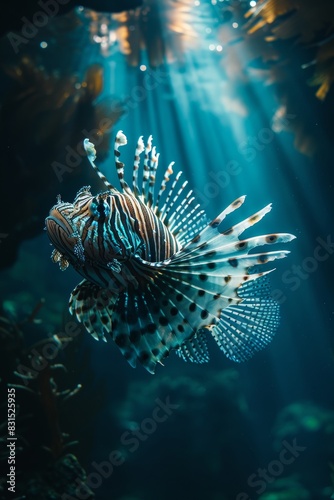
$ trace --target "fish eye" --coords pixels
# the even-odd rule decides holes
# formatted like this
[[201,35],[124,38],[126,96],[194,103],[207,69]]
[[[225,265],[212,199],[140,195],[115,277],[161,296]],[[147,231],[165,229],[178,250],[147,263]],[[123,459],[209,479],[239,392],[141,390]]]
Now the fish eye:
[[90,203],[89,209],[91,216],[96,217],[108,217],[110,213],[110,208],[109,203],[101,198],[98,201],[95,196]]
[[89,206],[89,211],[91,215],[91,216],[95,217],[99,215],[98,208],[98,203],[96,197],[94,197],[91,202]]

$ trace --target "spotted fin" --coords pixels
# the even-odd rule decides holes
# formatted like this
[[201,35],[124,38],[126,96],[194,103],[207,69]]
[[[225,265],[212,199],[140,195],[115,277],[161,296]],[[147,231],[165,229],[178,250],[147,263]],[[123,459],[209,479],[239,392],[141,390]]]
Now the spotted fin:
[[79,322],[83,323],[88,332],[97,340],[102,340],[106,341],[105,333],[112,331],[112,315],[117,296],[108,290],[100,288],[100,287],[84,279],[72,292],[70,297],[69,308],[70,313],[76,316]]
[[[270,341],[278,326],[278,304],[268,296],[264,296],[264,282],[257,283],[258,279],[272,271],[270,269],[263,272],[252,272],[253,268],[286,256],[290,252],[279,250],[249,253],[253,248],[288,242],[295,238],[287,233],[266,235],[240,240],[239,236],[249,227],[261,220],[264,215],[270,211],[270,205],[223,233],[219,231],[221,222],[225,216],[241,204],[239,199],[231,205],[216,219],[196,237],[168,260],[158,263],[145,262],[137,259],[137,272],[151,280],[149,287],[151,299],[160,311],[161,316],[152,313],[153,322],[157,325],[157,332],[168,349],[176,349],[181,358],[193,361],[204,361],[207,355],[207,351],[199,352],[203,335],[197,336],[199,332],[210,330],[221,348],[224,348],[227,336],[239,335],[238,348],[223,349],[228,356],[236,361],[247,358],[246,353],[250,354],[263,347]],[[226,325],[235,323],[241,327],[237,330],[232,325],[229,330]],[[147,302],[147,309],[152,308],[148,297]]]
[[[79,322],[83,323],[88,332],[97,340],[106,340],[110,335],[131,366],[135,367],[138,360],[150,373],[154,373],[156,364],[169,354],[170,349],[179,347],[184,340],[182,331],[174,331],[171,325],[172,321],[163,313],[169,303],[168,294],[161,290],[153,283],[148,284],[145,289],[126,291],[116,294],[83,280],[72,292],[69,304],[70,314],[75,314]],[[172,308],[170,313],[172,317],[176,313]]]
[[266,283],[260,279],[271,271],[251,272],[252,268],[286,256],[288,252],[279,250],[248,253],[259,246],[290,242],[295,237],[288,234],[272,234],[240,240],[239,235],[262,218],[270,210],[269,206],[224,232],[220,232],[220,222],[231,212],[242,205],[243,197],[233,203],[178,252],[163,262],[147,262],[137,255],[131,259],[131,265],[139,283],[139,287],[131,286],[116,295],[84,281],[72,293],[70,308],[95,338],[104,339],[106,332],[110,335],[128,362],[134,367],[138,361],[151,373],[155,373],[156,363],[162,363],[172,349],[182,358],[194,362],[205,362],[208,358],[206,336],[211,334],[227,357],[236,361],[246,359],[270,341],[278,326],[278,305],[268,296]]

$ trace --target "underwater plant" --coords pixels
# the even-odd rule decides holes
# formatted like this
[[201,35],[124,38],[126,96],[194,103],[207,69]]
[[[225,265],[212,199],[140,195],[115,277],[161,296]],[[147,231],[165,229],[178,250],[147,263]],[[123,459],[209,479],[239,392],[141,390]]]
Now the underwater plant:
[[[99,64],[87,66],[82,75],[47,70],[39,65],[34,57],[23,56],[17,63],[6,64],[3,69],[3,76],[8,85],[8,91],[3,93],[0,114],[0,128],[3,139],[2,147],[2,160],[6,168],[1,168],[0,181],[1,206],[6,207],[10,202],[9,185],[15,184],[20,203],[14,206],[2,223],[1,231],[10,235],[1,248],[2,255],[0,267],[5,268],[15,261],[19,244],[25,239],[33,237],[43,230],[43,219],[41,215],[45,203],[50,195],[55,196],[59,190],[58,186],[69,173],[75,177],[81,174],[83,157],[78,148],[85,136],[90,135],[96,142],[102,156],[106,156],[109,150],[111,128],[123,113],[124,109],[120,102],[107,95],[100,99],[104,84],[104,70]],[[70,188],[64,182],[64,189],[70,192]]]
[[245,15],[250,18],[248,33],[252,34],[262,28],[266,28],[265,41],[271,43],[278,40],[291,40],[295,44],[306,48],[310,55],[310,61],[304,64],[303,68],[314,67],[315,71],[313,76],[309,81],[310,85],[317,86],[316,96],[321,100],[325,99],[334,80],[334,73],[333,52],[334,46],[333,31],[334,7],[333,2],[326,0],[316,2],[309,0],[301,2],[297,0],[290,1],[280,0],[262,0]]
[[[68,336],[63,338],[55,335],[51,338],[45,338],[26,348],[25,343],[25,326],[32,328],[37,319],[36,317],[43,302],[40,302],[28,317],[20,321],[4,316],[0,316],[0,341],[1,345],[0,382],[1,391],[7,394],[7,389],[15,394],[15,437],[15,474],[14,489],[15,497],[30,500],[60,500],[75,495],[76,489],[84,486],[88,500],[96,497],[85,484],[85,472],[75,455],[67,450],[75,443],[61,429],[61,417],[62,406],[74,396],[82,387],[79,383],[75,389],[60,389],[57,383],[58,373],[66,370],[65,365],[54,362],[54,353],[63,349],[64,345],[72,340]],[[7,407],[4,400],[1,406],[0,442],[7,443]],[[4,478],[7,477],[9,452],[6,446],[0,455],[0,467]],[[9,487],[5,478],[0,483],[0,494],[4,496]],[[46,351],[53,354],[46,357]]]
[[129,10],[108,16],[92,11],[84,11],[84,15],[91,19],[90,29],[94,33],[93,40],[101,45],[102,52],[106,55],[110,55],[107,49],[111,43],[117,45],[117,49],[124,55],[128,64],[137,67],[147,60],[150,68],[156,68],[166,63],[176,62],[182,64],[186,50],[191,48],[199,47],[201,29],[196,29],[203,26],[203,21],[201,17],[203,10],[199,13],[194,9],[194,3],[190,0],[175,1],[171,0],[144,0],[141,6],[136,9]]

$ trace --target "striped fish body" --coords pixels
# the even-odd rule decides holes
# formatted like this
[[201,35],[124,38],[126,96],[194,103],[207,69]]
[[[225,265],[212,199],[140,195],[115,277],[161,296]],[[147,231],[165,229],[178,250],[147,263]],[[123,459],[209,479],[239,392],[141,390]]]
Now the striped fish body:
[[158,262],[167,259],[176,253],[178,249],[178,244],[176,239],[156,215],[153,210],[131,194],[108,191],[95,196],[91,194],[89,187],[85,187],[80,190],[72,204],[60,202],[52,208],[46,222],[48,233],[52,242],[57,249],[52,258],[57,261],[59,254],[66,255],[66,259],[84,278],[101,287],[120,291],[130,286],[137,288],[143,280],[140,273],[136,268],[136,258],[150,262]]
[[[257,272],[258,266],[286,256],[287,251],[275,250],[248,253],[254,248],[289,242],[295,237],[286,233],[264,235],[243,239],[239,238],[245,230],[260,221],[271,209],[270,205],[223,232],[221,228],[222,221],[243,204],[246,197],[239,197],[209,223],[199,205],[195,204],[192,194],[180,180],[181,173],[176,175],[168,192],[165,188],[173,173],[172,164],[168,166],[157,194],[154,192],[158,158],[149,138],[145,148],[140,137],[135,153],[132,190],[124,180],[124,164],[119,161],[119,146],[126,144],[126,137],[120,132],[116,135],[115,161],[122,192],[111,185],[95,164],[95,149],[87,139],[84,143],[90,162],[108,190],[95,196],[91,194],[90,187],[82,187],[72,204],[58,201],[46,219],[46,231],[53,245],[52,259],[63,271],[71,264],[84,279],[72,292],[69,307],[71,311],[95,339],[112,339],[133,368],[138,361],[152,374],[157,366],[173,349],[183,360],[202,363],[209,360],[208,337],[212,336],[227,357],[237,362],[246,360],[270,342],[279,325],[279,306],[271,297],[267,274],[271,271]],[[141,187],[138,182],[140,155],[145,151]]]

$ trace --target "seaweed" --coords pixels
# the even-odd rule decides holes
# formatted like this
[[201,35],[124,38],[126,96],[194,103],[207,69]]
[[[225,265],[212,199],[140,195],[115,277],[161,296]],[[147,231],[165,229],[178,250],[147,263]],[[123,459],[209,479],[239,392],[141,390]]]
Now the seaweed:
[[[0,337],[1,345],[0,386],[3,393],[15,390],[16,435],[15,478],[15,498],[50,500],[69,498],[80,488],[84,488],[87,500],[96,497],[85,483],[86,475],[76,456],[68,450],[76,443],[63,431],[61,415],[63,407],[82,389],[80,383],[73,388],[63,388],[59,374],[66,371],[64,364],[56,362],[56,355],[72,338],[55,335],[41,339],[28,348],[25,344],[25,327],[35,325],[36,316],[44,301],[41,301],[29,317],[20,322],[5,316],[0,316]],[[7,408],[5,400],[1,406],[0,439],[5,446],[0,455],[0,466],[5,478],[9,468],[8,461],[9,452],[6,447],[7,437]],[[0,495],[4,495],[8,485],[6,479],[0,481]]]

